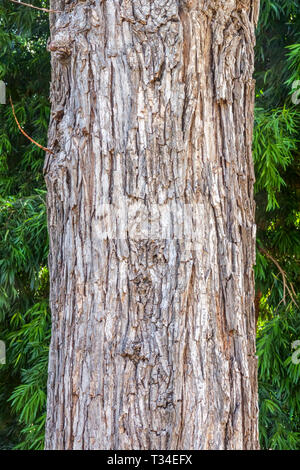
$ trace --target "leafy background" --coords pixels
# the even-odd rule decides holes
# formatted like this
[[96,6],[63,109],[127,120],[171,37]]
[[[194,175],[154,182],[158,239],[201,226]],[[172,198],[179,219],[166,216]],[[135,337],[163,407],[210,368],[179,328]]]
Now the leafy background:
[[[262,449],[300,450],[300,366],[292,363],[292,342],[300,339],[300,267],[299,263],[300,243],[300,146],[300,106],[292,103],[292,83],[300,78],[300,8],[298,0],[262,0],[260,22],[257,30],[256,73],[257,84],[254,140],[253,144],[256,178],[257,227],[256,304],[258,318],[257,351],[259,362],[260,436]],[[9,105],[0,107],[0,340],[6,341],[8,362],[0,367],[0,449],[43,449],[44,439],[48,348],[50,336],[50,314],[48,305],[49,283],[47,264],[48,245],[45,200],[45,187],[42,172],[44,152],[28,141],[18,130]],[[7,94],[12,96],[18,118],[27,133],[46,147],[49,114],[50,59],[46,47],[48,36],[48,14],[12,3],[8,0],[0,0],[0,77],[7,85]],[[45,0],[31,0],[35,6],[47,7]]]

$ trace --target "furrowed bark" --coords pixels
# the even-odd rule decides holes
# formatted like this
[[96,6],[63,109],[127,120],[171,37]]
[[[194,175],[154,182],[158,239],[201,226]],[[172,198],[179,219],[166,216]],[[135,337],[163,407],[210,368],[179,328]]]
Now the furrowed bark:
[[[152,0],[88,0],[84,2],[52,0],[50,9],[65,12],[50,15],[51,36],[48,47],[52,54],[51,116],[48,147],[56,154],[47,156],[44,169],[48,192],[48,218],[50,242],[51,309],[53,325],[49,367],[46,449],[258,449],[254,290],[255,234],[253,188],[252,136],[254,91],[253,74],[255,30],[259,6],[258,0]],[[129,223],[140,224],[140,206],[148,222],[159,228],[150,234],[135,226],[122,231],[114,217],[121,204],[127,207]],[[196,234],[197,246],[188,242],[190,233]]]

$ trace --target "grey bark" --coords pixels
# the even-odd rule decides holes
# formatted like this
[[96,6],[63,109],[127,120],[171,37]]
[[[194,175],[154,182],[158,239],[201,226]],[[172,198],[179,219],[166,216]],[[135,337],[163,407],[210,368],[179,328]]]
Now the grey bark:
[[[53,325],[49,365],[46,449],[258,449],[254,290],[255,234],[253,188],[252,135],[254,91],[253,74],[255,31],[259,7],[259,0],[92,0],[82,1],[52,0],[51,9],[64,11],[50,15],[51,36],[48,47],[52,55],[51,115],[48,146],[56,155],[47,155],[44,169],[48,192],[48,218],[50,241],[51,308]],[[114,216],[124,202],[129,225],[123,231]],[[143,220],[150,231],[131,226],[132,222],[140,224],[138,203],[142,206]],[[190,233],[195,234],[197,244],[189,242]]]

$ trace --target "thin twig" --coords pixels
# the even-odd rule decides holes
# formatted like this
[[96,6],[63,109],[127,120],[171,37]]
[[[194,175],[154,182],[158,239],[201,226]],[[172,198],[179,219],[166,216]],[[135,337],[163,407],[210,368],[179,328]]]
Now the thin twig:
[[10,0],[11,2],[25,6],[42,11],[49,13],[63,13],[62,11],[56,10],[52,10],[35,6],[18,0]]
[[292,283],[289,283],[291,287],[289,287],[286,274],[277,261],[269,252],[262,247],[259,247],[259,250],[269,258],[275,265],[278,269],[282,277],[283,281],[283,289],[284,289],[283,293],[283,297],[280,303],[282,302],[286,305],[286,299],[285,301],[286,294],[286,290],[287,290],[293,303],[295,304],[298,309],[299,307],[294,297],[294,294],[296,298],[296,295]]
[[296,294],[292,283],[290,283],[290,286],[293,293],[296,298],[298,296]]
[[54,155],[54,152],[38,143],[29,136],[22,128],[18,121],[15,112],[14,107],[11,96],[10,98],[10,101],[12,109],[13,114],[18,127],[22,134],[27,138],[33,143],[43,150],[50,153]]

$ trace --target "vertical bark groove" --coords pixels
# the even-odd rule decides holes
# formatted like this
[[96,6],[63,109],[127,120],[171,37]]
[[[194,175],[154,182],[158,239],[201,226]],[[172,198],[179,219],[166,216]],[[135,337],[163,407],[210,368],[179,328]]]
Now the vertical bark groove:
[[[94,0],[80,1],[52,0],[51,9],[65,12],[50,15],[51,37],[48,46],[52,54],[51,115],[48,146],[56,153],[47,157],[44,169],[48,192],[48,217],[50,244],[51,307],[53,322],[49,367],[46,449],[258,449],[254,290],[255,235],[253,189],[254,178],[252,156],[254,31],[259,9],[259,0]],[[120,222],[125,213],[129,224],[125,230]],[[197,244],[190,245],[190,233],[196,234]]]

